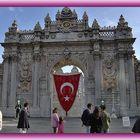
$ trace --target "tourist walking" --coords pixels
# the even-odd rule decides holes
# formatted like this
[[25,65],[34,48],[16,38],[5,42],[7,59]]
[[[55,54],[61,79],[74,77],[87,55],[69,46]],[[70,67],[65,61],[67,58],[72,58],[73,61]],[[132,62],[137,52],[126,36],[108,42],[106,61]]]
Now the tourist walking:
[[64,118],[63,120],[62,116],[60,116],[59,119],[58,132],[59,133],[64,133]]
[[91,127],[90,129],[90,133],[101,133],[102,127],[102,122],[99,111],[99,108],[96,106],[93,112],[92,114],[91,112],[89,119],[89,123]]
[[28,103],[24,103],[24,107],[21,111],[19,117],[17,128],[20,130],[20,133],[27,133],[27,131],[30,127],[28,119]]
[[101,108],[101,112],[102,126],[102,132],[104,133],[108,133],[109,131],[110,123],[111,121],[109,113],[107,113],[106,108],[106,106],[105,105],[101,105],[100,108]]
[[89,119],[89,117],[91,113],[92,104],[90,103],[87,104],[87,109],[84,110],[81,117],[82,122],[82,126],[85,126],[86,130],[86,133],[90,133]]
[[57,114],[58,109],[56,108],[54,108],[52,114],[53,112],[52,116],[52,120],[51,118],[52,122],[53,133],[58,133],[59,119],[58,112]]
[[132,129],[132,133],[140,133],[140,117],[139,117],[134,124],[133,128]]
[[18,118],[22,107],[20,103],[20,100],[18,100],[16,106],[15,105],[16,113],[16,118]]

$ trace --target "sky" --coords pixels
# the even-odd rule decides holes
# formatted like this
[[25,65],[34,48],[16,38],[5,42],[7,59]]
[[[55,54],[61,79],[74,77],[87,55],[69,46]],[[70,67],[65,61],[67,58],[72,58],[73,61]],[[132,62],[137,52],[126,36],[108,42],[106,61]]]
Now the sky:
[[[78,17],[78,19],[82,19],[82,18],[84,11],[86,11],[89,18],[89,26],[91,27],[93,20],[96,18],[98,22],[101,27],[108,26],[117,26],[117,24],[119,20],[120,15],[122,14],[130,27],[132,28],[133,36],[136,40],[134,44],[133,45],[135,52],[136,57],[140,60],[140,34],[140,7],[68,7],[73,10],[74,8],[77,13]],[[5,34],[8,30],[14,20],[18,21],[17,22],[18,28],[21,30],[27,30],[31,29],[32,30],[37,22],[39,21],[42,28],[44,28],[44,19],[48,12],[50,14],[51,18],[54,22],[55,16],[58,10],[60,10],[61,11],[63,7],[0,7],[0,42],[4,42]],[[3,60],[2,57],[3,51],[3,47],[0,46],[0,62],[4,61]]]

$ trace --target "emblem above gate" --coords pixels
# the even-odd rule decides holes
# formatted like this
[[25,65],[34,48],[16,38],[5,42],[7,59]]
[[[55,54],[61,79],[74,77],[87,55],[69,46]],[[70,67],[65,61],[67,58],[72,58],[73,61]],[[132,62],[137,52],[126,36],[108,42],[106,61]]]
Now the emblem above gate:
[[75,28],[77,24],[77,15],[74,9],[73,13],[68,7],[64,7],[61,12],[60,14],[59,10],[56,15],[57,27],[58,30],[64,32],[69,32]]

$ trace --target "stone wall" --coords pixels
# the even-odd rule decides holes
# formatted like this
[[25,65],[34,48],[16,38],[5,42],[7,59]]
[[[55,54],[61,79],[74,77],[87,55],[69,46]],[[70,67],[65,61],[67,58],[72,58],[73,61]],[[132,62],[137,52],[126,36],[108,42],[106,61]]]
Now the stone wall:
[[1,96],[0,108],[5,116],[14,116],[15,112],[14,106],[19,98],[23,102],[28,101],[30,105],[31,116],[36,117],[50,117],[52,109],[57,106],[60,110],[61,114],[65,115],[59,103],[54,89],[52,75],[53,72],[66,65],[74,65],[78,67],[83,71],[84,77],[84,93],[79,93],[76,98],[75,102],[68,115],[74,117],[79,117],[86,104],[90,102],[96,105],[100,105],[103,99],[107,106],[107,110],[112,113],[112,107],[114,103],[115,113],[119,116],[124,116],[128,115],[135,116],[139,114],[140,103],[139,61],[134,56],[133,44],[135,40],[132,35],[132,28],[130,28],[122,15],[120,17],[116,27],[100,27],[96,19],[92,22],[92,28],[88,24],[88,16],[85,11],[82,18],[83,19],[79,20],[76,11],[72,11],[68,7],[64,7],[61,12],[57,12],[55,21],[52,21],[48,13],[44,20],[45,24],[43,30],[39,22],[36,23],[33,30],[24,31],[18,30],[16,21],[14,21],[9,29],[5,34],[5,38],[4,43],[1,43],[4,48],[3,62],[0,66],[0,98]]

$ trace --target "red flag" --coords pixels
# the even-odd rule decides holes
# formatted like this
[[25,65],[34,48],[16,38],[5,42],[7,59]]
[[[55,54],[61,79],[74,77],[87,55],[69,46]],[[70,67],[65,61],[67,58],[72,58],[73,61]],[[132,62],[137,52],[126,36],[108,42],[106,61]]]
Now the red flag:
[[74,102],[78,88],[80,76],[80,73],[76,74],[62,74],[60,75],[56,74],[52,75],[54,76],[54,81],[56,89],[56,90],[58,97],[59,100],[61,105],[66,112],[67,113],[70,109]]

